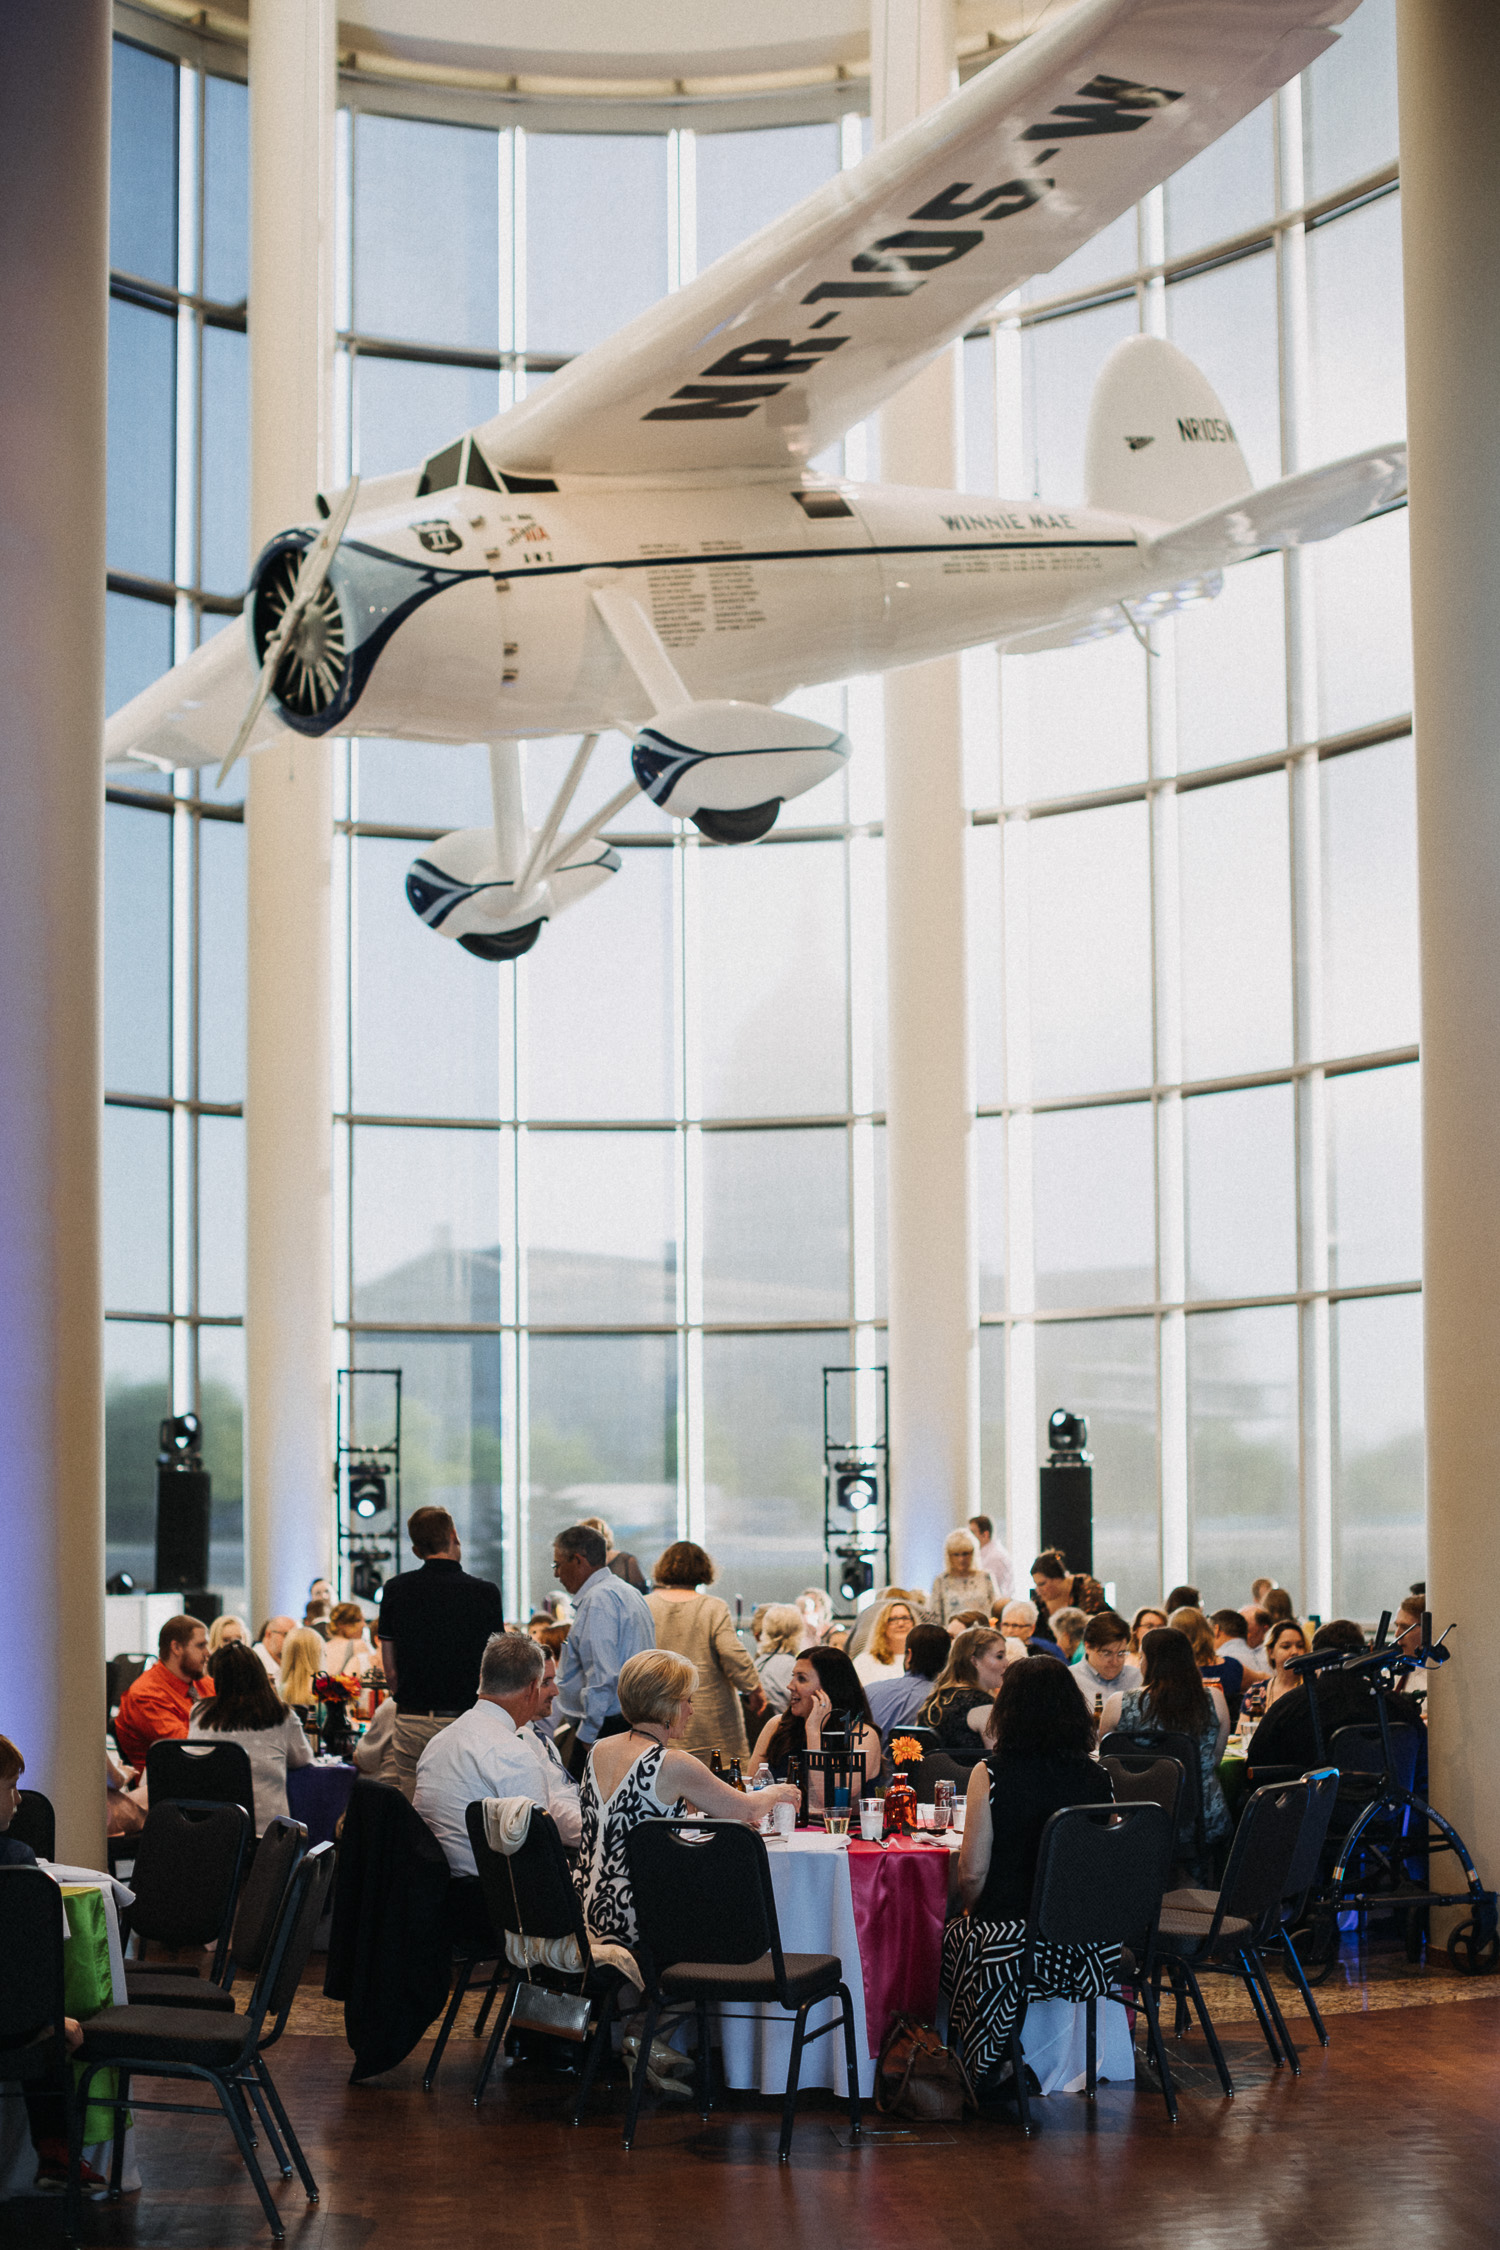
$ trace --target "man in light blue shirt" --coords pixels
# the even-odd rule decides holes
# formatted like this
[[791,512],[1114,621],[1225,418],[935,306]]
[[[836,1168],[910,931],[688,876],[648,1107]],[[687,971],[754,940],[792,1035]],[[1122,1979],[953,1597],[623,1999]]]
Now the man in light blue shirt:
[[554,1575],[574,1601],[574,1618],[558,1669],[558,1715],[578,1730],[570,1765],[576,1776],[601,1732],[614,1732],[619,1722],[618,1673],[631,1656],[655,1647],[654,1623],[647,1602],[634,1588],[607,1568],[607,1545],[599,1533],[581,1524],[560,1532],[553,1542]]

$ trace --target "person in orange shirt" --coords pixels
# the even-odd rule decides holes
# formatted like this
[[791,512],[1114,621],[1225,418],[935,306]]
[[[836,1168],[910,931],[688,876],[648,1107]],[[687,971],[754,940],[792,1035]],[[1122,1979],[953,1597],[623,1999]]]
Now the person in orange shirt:
[[155,1740],[187,1738],[192,1705],[200,1697],[214,1692],[212,1679],[205,1677],[209,1642],[205,1626],[192,1616],[180,1615],[167,1619],[158,1636],[158,1661],[124,1691],[116,1719],[115,1734],[120,1756],[128,1764],[144,1771],[150,1746]]

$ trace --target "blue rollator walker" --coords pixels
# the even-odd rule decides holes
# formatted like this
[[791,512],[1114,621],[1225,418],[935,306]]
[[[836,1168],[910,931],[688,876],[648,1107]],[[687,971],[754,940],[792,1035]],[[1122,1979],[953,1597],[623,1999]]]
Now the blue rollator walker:
[[[1404,1918],[1408,1957],[1417,1958],[1432,1908],[1468,1907],[1470,1913],[1449,1938],[1450,1957],[1461,1971],[1472,1974],[1491,1972],[1500,1960],[1496,1891],[1484,1888],[1469,1852],[1457,1830],[1414,1791],[1418,1729],[1392,1726],[1386,1699],[1402,1677],[1420,1669],[1434,1670],[1452,1658],[1444,1645],[1452,1626],[1434,1643],[1430,1613],[1423,1612],[1421,1645],[1413,1651],[1387,1641],[1391,1613],[1383,1614],[1373,1650],[1352,1656],[1333,1649],[1293,1660],[1289,1667],[1305,1675],[1318,1762],[1340,1770],[1340,1800],[1328,1849],[1332,1863],[1325,1880],[1311,1891],[1291,1933],[1309,1983],[1324,1982],[1338,1957],[1340,1917],[1390,1911]],[[1326,1746],[1314,1675],[1336,1667],[1363,1676],[1373,1689],[1377,1725],[1343,1726]],[[1466,1888],[1450,1891],[1433,1888],[1431,1861],[1445,1853],[1457,1858]],[[1353,1814],[1340,1834],[1340,1817]]]

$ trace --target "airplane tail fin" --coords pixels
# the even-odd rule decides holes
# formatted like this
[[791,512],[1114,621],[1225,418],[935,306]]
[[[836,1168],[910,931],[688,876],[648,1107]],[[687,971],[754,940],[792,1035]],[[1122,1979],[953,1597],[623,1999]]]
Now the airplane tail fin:
[[1222,404],[1202,373],[1176,346],[1161,338],[1141,335],[1125,340],[1112,351],[1098,378],[1091,403],[1086,444],[1086,494],[1089,507],[1169,525],[1197,517],[1250,491],[1254,482]]

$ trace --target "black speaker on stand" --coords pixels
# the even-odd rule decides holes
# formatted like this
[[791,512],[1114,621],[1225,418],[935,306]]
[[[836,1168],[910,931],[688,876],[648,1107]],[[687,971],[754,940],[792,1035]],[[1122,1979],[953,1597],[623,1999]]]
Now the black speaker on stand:
[[1069,1573],[1093,1574],[1092,1462],[1087,1450],[1087,1418],[1059,1408],[1049,1418],[1049,1457],[1039,1470],[1041,1549],[1058,1551],[1065,1559]]
[[154,1590],[198,1597],[192,1613],[211,1623],[203,1611],[202,1598],[209,1572],[211,1477],[201,1464],[201,1425],[196,1414],[165,1418],[160,1425],[157,1482]]

